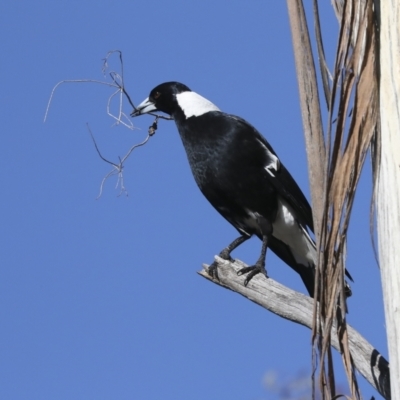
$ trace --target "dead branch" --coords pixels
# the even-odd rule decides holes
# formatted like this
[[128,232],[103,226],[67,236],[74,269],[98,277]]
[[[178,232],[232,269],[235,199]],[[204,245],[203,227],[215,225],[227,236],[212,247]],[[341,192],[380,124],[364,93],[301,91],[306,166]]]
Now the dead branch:
[[[279,316],[312,329],[313,313],[313,300],[309,297],[284,286],[270,278],[266,279],[261,274],[254,277],[247,286],[243,286],[243,277],[237,276],[237,272],[248,265],[238,260],[232,263],[216,256],[215,258],[218,263],[218,269],[219,281],[213,279],[207,272],[208,265],[203,265],[204,269],[198,272],[201,276],[214,283],[240,294],[255,303]],[[357,370],[385,399],[390,399],[390,386],[389,365],[386,359],[359,333],[352,326],[347,325],[350,354]],[[340,352],[341,347],[336,328],[336,324],[333,324],[331,336],[331,345]]]

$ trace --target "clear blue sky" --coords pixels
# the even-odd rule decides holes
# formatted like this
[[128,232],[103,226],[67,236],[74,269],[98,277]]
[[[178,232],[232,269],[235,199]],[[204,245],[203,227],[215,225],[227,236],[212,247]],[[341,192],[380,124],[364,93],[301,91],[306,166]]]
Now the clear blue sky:
[[[0,151],[2,198],[1,202],[0,349],[0,399],[200,399],[275,399],[262,383],[267,370],[289,377],[311,367],[310,330],[278,318],[250,302],[199,277],[196,272],[236,236],[236,231],[206,202],[193,181],[174,122],[161,121],[157,133],[146,146],[135,151],[125,167],[125,183],[130,196],[117,197],[114,180],[106,183],[102,198],[96,200],[100,182],[109,169],[97,156],[85,126],[88,121],[105,156],[116,161],[130,145],[143,139],[153,118],[146,116],[133,121],[141,130],[130,131],[122,127],[111,127],[113,122],[106,114],[108,88],[79,84],[62,86],[56,94],[47,122],[42,121],[51,89],[60,79],[101,79],[101,60],[110,49],[123,50],[127,90],[136,103],[144,99],[155,85],[170,80],[179,80],[217,104],[222,110],[245,117],[265,135],[309,198],[305,152],[286,2],[242,1],[161,1],[24,1],[4,2],[0,15],[1,65],[0,111],[3,142]],[[366,169],[356,201],[348,249],[348,268],[355,279],[348,320],[380,351],[387,355],[379,271],[373,257],[369,235],[370,168]],[[304,293],[299,277],[269,252],[266,266],[271,277]],[[321,11],[325,22],[326,49],[332,66],[338,27],[328,2]],[[260,242],[255,239],[241,247],[234,255],[251,264],[259,255]],[[359,377],[365,399],[376,393]],[[344,374],[339,374],[339,381],[345,383]]]

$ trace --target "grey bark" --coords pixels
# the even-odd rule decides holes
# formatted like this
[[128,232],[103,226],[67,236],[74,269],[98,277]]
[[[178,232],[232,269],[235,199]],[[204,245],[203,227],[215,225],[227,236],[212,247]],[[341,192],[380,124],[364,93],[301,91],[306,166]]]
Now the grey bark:
[[[223,287],[240,294],[255,303],[279,316],[307,327],[311,329],[313,317],[313,299],[307,296],[288,288],[269,278],[259,275],[255,276],[245,288],[243,284],[244,278],[237,275],[237,271],[247,265],[237,260],[233,263],[216,257],[218,264],[219,281],[213,280],[207,273],[207,264],[199,274],[203,277]],[[359,333],[348,324],[349,343],[351,354],[357,370],[385,399],[390,399],[390,389],[389,366],[387,360]],[[339,344],[335,325],[332,331],[332,346],[339,351]]]

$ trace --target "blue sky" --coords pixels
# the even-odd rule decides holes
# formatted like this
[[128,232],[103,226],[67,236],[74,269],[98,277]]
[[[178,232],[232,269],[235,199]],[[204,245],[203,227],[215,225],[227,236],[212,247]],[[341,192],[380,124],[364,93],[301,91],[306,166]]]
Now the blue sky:
[[[102,197],[96,200],[101,180],[110,169],[97,155],[84,124],[89,123],[104,156],[116,161],[132,144],[142,141],[153,118],[145,116],[133,121],[140,130],[112,127],[113,121],[105,114],[110,89],[96,85],[70,84],[58,88],[46,124],[42,121],[52,86],[63,79],[102,79],[101,60],[109,50],[120,49],[124,54],[126,88],[137,105],[156,84],[171,80],[181,81],[225,111],[247,119],[264,134],[309,197],[306,161],[297,87],[286,6],[285,2],[227,2],[219,0],[197,2],[156,0],[143,2],[45,1],[31,2],[25,1],[3,3],[0,18],[2,87],[0,109],[3,143],[1,147],[0,170],[3,193],[1,202],[0,351],[0,397],[6,399],[258,399],[275,399],[262,383],[268,370],[288,377],[311,368],[310,332],[264,310],[250,302],[199,277],[196,272],[238,234],[206,201],[194,183],[174,122],[161,121],[157,132],[147,145],[135,151],[127,163],[124,177],[129,196],[119,196],[112,179],[106,183]],[[379,271],[372,253],[369,233],[370,169],[367,165],[356,200],[349,240],[347,266],[354,278],[349,320],[377,349],[387,356]],[[270,276],[290,287],[305,292],[299,277],[269,252],[266,265]],[[332,65],[338,27],[328,2],[321,10],[329,64]],[[255,262],[261,245],[256,238],[240,247],[233,255],[249,263]],[[361,387],[366,398],[376,393],[360,378]],[[345,383],[345,376],[340,372],[338,380]]]

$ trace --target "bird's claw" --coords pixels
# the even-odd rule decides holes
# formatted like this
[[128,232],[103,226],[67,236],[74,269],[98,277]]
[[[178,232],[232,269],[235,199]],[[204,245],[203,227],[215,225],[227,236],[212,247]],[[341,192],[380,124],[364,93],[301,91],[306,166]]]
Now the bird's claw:
[[[207,272],[213,279],[218,281],[220,280],[218,274],[218,265],[217,261],[214,261],[208,268]],[[232,263],[234,263],[235,260],[231,257],[228,251],[228,250],[225,249],[217,256],[223,259]]]
[[218,267],[216,261],[214,261],[208,268],[207,272],[212,278],[213,279],[219,281],[218,271]]
[[264,266],[255,264],[257,265],[245,267],[239,270],[237,273],[238,276],[241,276],[247,273],[249,273],[248,274],[244,282],[244,286],[247,286],[251,279],[256,275],[260,273],[262,273],[267,278],[269,277],[268,276]]

